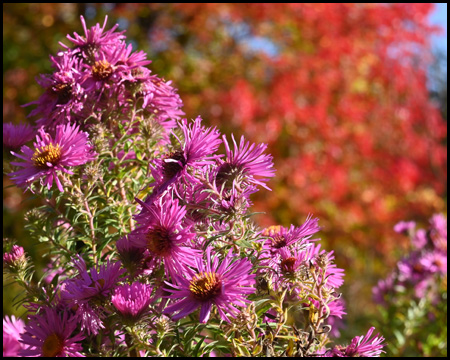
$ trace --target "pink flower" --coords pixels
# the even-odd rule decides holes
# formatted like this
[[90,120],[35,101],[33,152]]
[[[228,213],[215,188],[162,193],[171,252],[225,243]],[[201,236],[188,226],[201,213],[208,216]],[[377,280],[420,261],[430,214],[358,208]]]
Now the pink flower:
[[19,340],[21,335],[24,331],[25,323],[20,319],[16,319],[14,315],[10,316],[12,317],[5,316],[3,320],[3,357],[17,357],[19,352],[25,346],[19,342]]
[[69,316],[67,312],[59,313],[54,309],[47,308],[38,314],[30,316],[30,321],[25,327],[25,331],[22,335],[20,342],[29,346],[28,348],[20,351],[19,355],[34,357],[38,356],[43,357],[64,357],[68,356],[75,357],[85,357],[80,352],[83,348],[78,342],[84,339],[82,335],[77,333],[73,334],[77,327],[76,321],[74,317]]
[[232,261],[235,255],[229,252],[219,265],[219,261],[218,257],[211,258],[211,247],[206,250],[207,259],[206,263],[197,258],[197,267],[196,272],[186,271],[183,276],[175,276],[176,284],[171,284],[166,281],[167,286],[164,290],[172,293],[168,298],[177,301],[165,309],[164,313],[169,313],[178,312],[171,317],[176,320],[184,317],[191,313],[200,307],[200,323],[206,323],[210,316],[212,305],[216,307],[221,319],[230,323],[228,316],[235,317],[240,311],[234,306],[243,306],[251,301],[246,299],[246,296],[256,291],[255,286],[255,275],[250,273],[252,269],[252,264],[246,259],[239,259],[233,262]]
[[59,177],[61,173],[74,174],[68,167],[82,165],[89,161],[94,159],[96,154],[92,151],[92,147],[88,142],[88,134],[79,130],[79,126],[67,124],[62,126],[57,127],[55,138],[41,128],[34,144],[34,149],[30,149],[27,145],[21,148],[21,154],[11,153],[16,156],[26,161],[24,162],[11,162],[11,164],[24,168],[10,174],[9,175],[18,186],[29,188],[34,181],[40,179],[42,185],[46,185],[49,191],[55,181],[59,190],[63,192],[63,187]]

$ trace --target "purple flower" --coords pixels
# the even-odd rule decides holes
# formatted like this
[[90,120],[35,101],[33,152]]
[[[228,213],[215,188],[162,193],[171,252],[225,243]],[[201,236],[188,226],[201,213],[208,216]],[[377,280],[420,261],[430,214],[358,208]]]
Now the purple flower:
[[63,298],[68,300],[77,301],[83,301],[98,297],[103,298],[107,297],[122,275],[125,271],[125,269],[121,269],[121,262],[119,261],[112,264],[109,260],[103,265],[96,265],[88,271],[84,260],[77,254],[77,259],[73,259],[75,266],[78,270],[78,274],[75,278],[67,280],[65,283]]
[[252,204],[250,200],[250,195],[258,191],[256,187],[251,185],[245,188],[244,190],[240,189],[238,190],[234,185],[231,189],[221,188],[217,188],[217,184],[215,182],[211,187],[215,190],[216,194],[220,194],[220,198],[214,197],[210,198],[219,212],[229,215],[243,215]]
[[[186,119],[180,123],[180,127],[184,134],[183,141],[178,139],[181,147],[162,159],[157,159],[155,163],[152,167],[152,175],[156,182],[151,185],[157,187],[155,191],[158,195],[163,193],[168,187],[180,178],[186,178],[191,181],[196,182],[198,181],[188,173],[188,168],[194,168],[215,163],[216,156],[212,156],[217,150],[221,142],[219,138],[219,132],[214,128],[207,129],[201,125],[202,118],[198,117],[193,123],[188,124]],[[149,198],[153,201],[155,197],[154,195]],[[150,202],[148,198],[146,202]]]
[[207,248],[206,252],[207,260],[205,265],[202,260],[197,259],[197,268],[195,273],[185,271],[185,277],[175,276],[176,284],[165,283],[169,286],[164,289],[172,294],[169,298],[177,301],[165,309],[163,313],[168,313],[179,312],[171,317],[176,320],[184,317],[201,307],[200,312],[200,322],[205,324],[208,320],[211,312],[212,305],[215,305],[222,320],[230,322],[228,316],[235,317],[240,311],[234,306],[243,306],[251,301],[245,299],[247,295],[255,292],[255,275],[250,273],[252,269],[252,264],[246,259],[239,259],[233,262],[231,261],[235,256],[230,250],[219,266],[219,260],[217,256],[211,259],[211,248]]
[[384,280],[379,280],[378,284],[374,287],[372,288],[372,292],[374,301],[378,304],[384,305],[386,304],[385,297],[387,294],[392,292],[394,288],[394,274],[392,273]]
[[[151,75],[141,84],[139,93],[143,96],[143,102],[142,106],[156,121],[163,129],[162,137],[165,142],[167,142],[169,133],[176,125],[175,121],[181,118],[185,113],[181,110],[183,103],[175,88],[171,86],[171,81],[166,81],[155,75]],[[133,72],[137,72],[142,68],[133,69]]]
[[17,357],[19,352],[25,346],[19,342],[21,335],[24,331],[25,323],[20,319],[16,319],[14,315],[10,316],[12,317],[5,316],[3,320],[3,357]]
[[129,241],[127,236],[121,238],[116,242],[116,246],[119,254],[120,259],[126,268],[131,269],[130,272],[135,272],[131,270],[137,269],[146,255],[141,248],[136,246]]
[[56,259],[46,264],[48,265],[44,268],[45,278],[44,276],[44,281],[46,284],[50,284],[56,276],[58,276],[65,273],[66,271],[62,265],[61,264],[60,259]]
[[16,245],[14,245],[9,253],[4,253],[3,256],[3,262],[4,266],[7,266],[13,268],[17,268],[21,267],[22,264],[26,262],[25,252],[23,247]]
[[401,221],[394,226],[394,231],[398,233],[402,233],[407,234],[415,229],[416,223],[413,221]]
[[381,344],[385,339],[378,334],[372,339],[370,339],[375,328],[371,327],[368,332],[365,336],[357,336],[351,340],[351,344],[347,346],[343,346],[337,345],[322,356],[326,357],[379,357],[383,351],[385,344]]
[[110,30],[104,31],[108,18],[106,15],[102,28],[98,23],[88,30],[83,16],[80,16],[85,35],[81,36],[76,33],[75,32],[73,37],[67,34],[67,38],[76,45],[74,50],[62,43],[60,43],[64,48],[75,53],[79,53],[87,63],[91,62],[92,63],[95,56],[100,50],[111,48],[122,44],[125,37],[124,32],[115,32],[115,31],[119,24],[114,25]]
[[111,300],[114,306],[123,317],[126,322],[127,320],[130,324],[134,324],[137,321],[147,312],[149,304],[152,300],[151,295],[152,289],[149,285],[136,282],[130,285],[126,284],[116,288]]
[[168,196],[159,199],[161,200],[151,206],[138,200],[143,207],[144,212],[135,218],[141,225],[130,233],[128,237],[132,245],[136,246],[142,249],[147,249],[151,258],[149,266],[152,267],[157,266],[163,261],[167,275],[177,273],[183,273],[186,266],[195,266],[195,257],[200,256],[200,252],[191,248],[190,244],[191,240],[195,237],[195,233],[190,232],[190,227],[183,226],[184,219],[186,215],[186,207],[181,207],[177,200],[173,200]]
[[37,101],[34,101],[22,106],[26,106],[35,104],[38,106],[28,115],[31,116],[39,115],[41,117],[37,121],[37,125],[49,129],[54,129],[57,125],[69,123],[72,119],[74,114],[79,114],[85,105],[85,95],[84,90],[81,85],[84,75],[79,59],[73,57],[67,53],[62,53],[55,57],[51,57],[52,65],[56,70],[52,75],[47,74],[41,75],[37,82],[46,90]]
[[427,234],[425,230],[423,229],[418,229],[415,234],[412,236],[411,241],[412,244],[415,248],[420,250],[420,249],[424,248],[427,243]]
[[334,258],[333,251],[328,253],[324,250],[320,251],[321,244],[316,245],[311,244],[305,249],[300,249],[284,247],[278,250],[278,252],[272,255],[272,259],[266,262],[262,262],[262,264],[270,267],[274,270],[273,281],[275,288],[280,288],[287,287],[294,290],[295,292],[299,292],[306,277],[310,277],[309,272],[310,266],[314,266],[318,282],[322,282],[322,279],[326,279],[324,282],[328,287],[339,288],[343,283],[344,270],[337,267],[333,262]]
[[79,130],[79,126],[67,124],[63,126],[58,126],[56,132],[54,139],[42,129],[39,130],[33,150],[26,146],[21,147],[22,154],[10,153],[26,161],[24,162],[11,162],[11,164],[25,168],[9,174],[14,182],[19,186],[28,188],[35,180],[40,179],[42,185],[46,185],[50,189],[55,181],[60,191],[63,192],[63,187],[59,177],[62,173],[72,174],[74,173],[66,168],[81,165],[89,161],[94,159],[96,154],[92,151],[92,147],[88,142],[88,134]]
[[318,218],[312,219],[312,215],[309,215],[304,224],[299,227],[294,227],[293,225],[288,229],[281,226],[275,226],[267,228],[262,234],[268,237],[268,238],[264,246],[272,252],[276,252],[283,247],[294,245],[300,247],[308,241],[315,241],[309,239],[312,235],[320,230],[318,223]]
[[85,338],[80,334],[71,335],[76,330],[77,324],[74,317],[69,317],[68,312],[59,313],[54,309],[46,308],[45,310],[36,315],[31,316],[29,322],[25,327],[25,331],[22,335],[20,342],[29,346],[28,348],[20,351],[20,355],[34,357],[38,356],[45,357],[64,357],[68,356],[75,357],[85,357],[80,352],[83,348],[78,342]]
[[271,155],[262,153],[267,149],[267,144],[260,144],[256,145],[244,140],[244,136],[242,136],[238,147],[233,135],[232,136],[234,147],[234,153],[230,148],[225,135],[223,137],[226,150],[226,159],[220,161],[215,180],[218,187],[224,186],[231,187],[234,182],[240,183],[244,182],[256,185],[260,185],[270,190],[264,182],[268,181],[270,177],[274,176],[275,170],[273,167],[273,159]]
[[28,124],[23,124],[15,125],[11,123],[3,123],[3,147],[11,150],[19,148],[29,141],[33,139],[35,134],[35,130]]
[[432,240],[434,247],[443,253],[447,253],[447,221],[446,217],[442,214],[434,214],[430,220],[430,236]]

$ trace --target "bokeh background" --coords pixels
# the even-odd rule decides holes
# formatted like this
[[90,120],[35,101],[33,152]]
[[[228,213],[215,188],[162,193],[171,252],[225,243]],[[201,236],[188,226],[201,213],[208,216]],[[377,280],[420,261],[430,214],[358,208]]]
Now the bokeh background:
[[[323,248],[335,251],[337,264],[346,270],[346,282],[342,290],[347,306],[348,338],[364,333],[377,315],[370,289],[393,268],[408,240],[392,231],[394,224],[403,219],[425,223],[434,212],[447,212],[447,60],[446,27],[446,4],[281,4],[3,4],[3,122],[33,122],[27,116],[31,109],[20,106],[38,98],[42,91],[34,79],[38,74],[51,72],[48,54],[56,54],[60,48],[59,41],[68,44],[65,34],[82,33],[80,14],[91,27],[108,15],[107,29],[118,23],[135,49],[146,51],[151,62],[149,68],[179,89],[187,119],[201,115],[207,124],[216,126],[225,134],[244,135],[252,141],[268,143],[277,169],[276,177],[269,184],[273,192],[264,190],[254,195],[254,212],[263,212],[254,218],[261,226],[301,224],[310,212],[321,219]],[[24,229],[24,213],[34,205],[3,176],[3,237],[14,238],[33,256],[39,276],[45,264],[45,249],[35,245]],[[24,309],[14,309],[11,304],[18,291],[13,285],[4,294],[3,312],[20,314]]]

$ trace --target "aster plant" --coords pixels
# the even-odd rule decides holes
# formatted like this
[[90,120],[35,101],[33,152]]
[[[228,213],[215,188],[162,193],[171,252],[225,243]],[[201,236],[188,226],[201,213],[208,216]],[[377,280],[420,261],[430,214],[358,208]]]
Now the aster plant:
[[413,221],[403,221],[394,226],[394,231],[410,238],[408,247],[392,271],[373,288],[374,301],[379,304],[379,310],[382,316],[381,326],[387,329],[386,336],[390,338],[389,345],[390,353],[397,356],[441,356],[447,352],[447,218],[443,214],[435,214],[430,218],[426,228],[421,228]]
[[[44,89],[41,97],[26,106],[35,106],[29,115],[36,121],[36,134],[26,127],[21,132],[7,125],[9,137],[4,144],[15,158],[9,176],[14,184],[41,199],[42,205],[26,213],[27,229],[31,237],[45,248],[48,259],[47,272],[39,279],[25,250],[9,238],[4,241],[4,274],[24,288],[24,294],[15,304],[26,311],[22,320],[4,318],[4,354],[53,357],[72,356],[204,356],[215,355],[238,356],[378,356],[383,353],[384,339],[381,335],[372,336],[373,326],[365,336],[357,336],[347,345],[337,345],[333,337],[346,310],[339,289],[343,283],[344,270],[335,266],[333,251],[327,251],[318,244],[319,219],[309,215],[303,224],[261,229],[251,221],[251,195],[263,188],[268,189],[275,172],[272,156],[266,152],[267,144],[255,144],[241,136],[239,144],[231,134],[232,146],[217,128],[207,127],[199,115],[193,120],[183,119],[182,102],[172,84],[152,74],[144,51],[134,51],[117,25],[107,30],[107,21],[89,28],[81,17],[84,35],[68,35],[60,53],[50,57],[54,72],[39,77],[38,84]],[[33,146],[25,145],[33,135]],[[218,152],[222,144],[226,153]]]

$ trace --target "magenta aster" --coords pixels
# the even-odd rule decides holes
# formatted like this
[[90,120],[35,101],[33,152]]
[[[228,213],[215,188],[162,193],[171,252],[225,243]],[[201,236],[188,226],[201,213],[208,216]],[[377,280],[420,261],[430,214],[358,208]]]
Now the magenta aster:
[[81,36],[76,33],[75,32],[73,37],[67,34],[67,38],[75,45],[75,50],[74,50],[62,43],[60,43],[64,48],[75,53],[79,52],[85,60],[87,62],[91,62],[94,58],[98,51],[114,47],[123,43],[122,39],[125,39],[124,31],[120,32],[115,32],[119,24],[114,25],[111,29],[105,31],[105,29],[108,17],[106,15],[102,28],[98,23],[89,29],[88,30],[83,16],[80,16],[85,35]]
[[184,134],[183,141],[178,139],[181,147],[162,159],[157,159],[152,169],[152,175],[156,182],[151,186],[157,186],[156,192],[161,193],[169,186],[180,178],[186,178],[194,182],[198,181],[188,173],[188,168],[194,168],[215,163],[216,156],[213,155],[217,150],[221,142],[218,130],[214,128],[208,129],[201,125],[202,118],[198,117],[193,123],[188,124],[186,118],[181,122],[180,127]]
[[24,105],[27,106],[34,104],[38,106],[31,112],[29,116],[33,116],[37,115],[41,117],[37,121],[37,126],[53,129],[58,125],[63,125],[73,120],[73,115],[79,113],[85,105],[85,95],[81,83],[83,80],[83,74],[79,59],[73,57],[66,53],[62,53],[55,57],[51,56],[52,66],[56,69],[54,73],[41,75],[37,82],[46,90],[39,99]]
[[224,184],[229,188],[234,181],[241,182],[246,182],[257,185],[260,185],[269,190],[270,190],[265,183],[269,178],[274,176],[275,170],[273,167],[273,157],[268,154],[264,154],[268,144],[251,144],[242,136],[238,147],[233,135],[232,136],[234,147],[234,151],[231,150],[225,135],[223,137],[226,150],[226,160],[219,160],[220,164],[217,170],[216,178],[216,182],[219,188]]
[[24,346],[24,345],[19,342],[21,335],[24,331],[25,323],[20,319],[16,319],[14,315],[10,316],[12,317],[5,316],[3,320],[3,357],[17,357],[19,352]]
[[73,259],[75,266],[78,270],[78,275],[74,278],[66,281],[65,285],[63,298],[70,300],[79,301],[91,299],[95,297],[107,297],[125,271],[125,269],[121,269],[121,262],[119,261],[112,264],[109,260],[104,264],[95,266],[88,271],[84,260],[77,254],[78,259]]
[[191,313],[200,307],[200,323],[206,323],[210,316],[212,305],[216,307],[221,319],[230,323],[228,316],[235,317],[240,311],[234,306],[243,306],[251,302],[245,297],[255,291],[255,275],[250,273],[252,269],[252,264],[246,259],[239,259],[233,262],[231,261],[236,255],[230,251],[225,257],[219,265],[219,257],[211,258],[211,248],[207,248],[206,253],[207,259],[205,264],[202,260],[197,259],[196,272],[184,272],[185,277],[179,276],[175,277],[176,282],[172,284],[166,282],[167,286],[164,290],[172,293],[168,298],[177,301],[165,309],[163,313],[169,313],[178,312],[171,317],[176,320],[184,317]]
[[385,339],[378,334],[372,339],[370,339],[375,328],[371,327],[368,332],[365,336],[357,336],[353,338],[350,344],[346,347],[338,345],[333,348],[325,353],[324,357],[380,357],[381,353],[385,351],[382,350],[385,344],[381,344]]
[[25,254],[24,249],[23,247],[17,245],[13,245],[11,251],[3,254],[3,264],[10,267],[17,268],[15,267],[20,267],[21,263],[22,263],[26,262],[26,258]]
[[413,221],[401,221],[394,226],[394,231],[398,233],[403,233],[408,234],[409,231],[413,231],[415,229],[416,225],[417,224]]
[[23,145],[34,138],[35,134],[35,130],[28,124],[23,124],[15,125],[11,123],[3,123],[3,147],[9,149],[19,149]]
[[117,287],[111,299],[111,301],[120,314],[123,316],[124,320],[130,323],[130,325],[134,323],[138,320],[147,312],[149,304],[152,300],[151,296],[152,288],[147,284],[143,284],[139,282],[135,282],[130,285],[127,284]]
[[57,127],[56,134],[54,138],[41,128],[34,144],[34,149],[30,149],[27,145],[21,148],[21,154],[11,153],[16,156],[26,161],[24,162],[11,162],[11,164],[25,168],[9,174],[14,182],[19,186],[28,188],[35,180],[40,179],[42,185],[46,185],[49,190],[55,181],[59,190],[63,192],[63,187],[59,177],[63,173],[72,174],[74,173],[66,168],[84,164],[89,161],[94,159],[96,154],[92,151],[92,147],[88,142],[88,134],[79,130],[79,126],[67,124],[62,126]]
[[186,266],[195,266],[195,257],[200,256],[200,251],[192,249],[190,242],[196,235],[190,231],[190,226],[183,226],[184,220],[186,216],[186,207],[179,205],[178,200],[173,200],[168,195],[151,206],[139,201],[145,211],[141,215],[136,217],[137,220],[141,225],[130,233],[128,237],[131,243],[139,248],[148,250],[151,258],[149,266],[152,267],[157,266],[163,261],[166,274],[183,273]]
[[31,316],[29,322],[25,327],[25,331],[22,335],[20,342],[29,346],[29,347],[20,351],[21,356],[39,357],[64,357],[68,356],[75,357],[85,357],[80,352],[83,348],[78,342],[85,338],[80,334],[72,335],[77,327],[77,324],[74,317],[70,317],[67,312],[59,313],[54,309],[48,308],[36,315]]
[[299,227],[294,227],[292,224],[289,229],[279,226],[273,226],[266,229],[262,234],[268,237],[265,245],[270,251],[275,252],[284,247],[294,245],[300,247],[308,241],[315,241],[310,239],[312,235],[320,230],[318,223],[319,219],[314,217],[314,220],[310,214],[304,223]]

